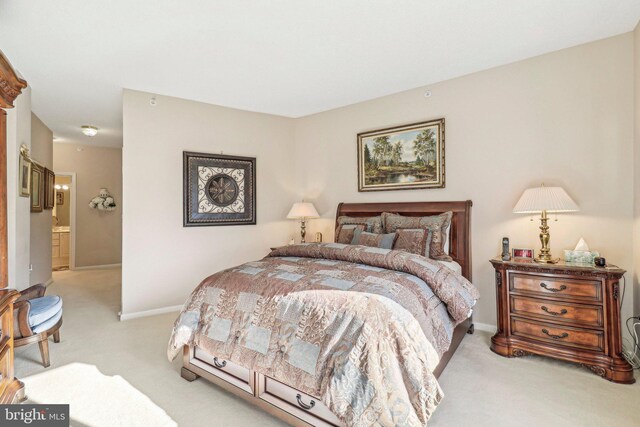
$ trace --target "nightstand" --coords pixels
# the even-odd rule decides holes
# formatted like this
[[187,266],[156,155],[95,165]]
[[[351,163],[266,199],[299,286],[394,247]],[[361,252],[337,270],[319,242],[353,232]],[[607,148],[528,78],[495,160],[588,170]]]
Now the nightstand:
[[555,264],[541,264],[533,262],[505,261],[494,259],[495,277],[497,301],[497,333],[491,338],[491,350],[504,357],[518,357],[530,354],[542,355],[582,364],[596,374],[613,382],[630,384],[635,382],[632,368],[622,355],[619,281],[626,271],[615,266],[599,267],[570,265],[562,262]]

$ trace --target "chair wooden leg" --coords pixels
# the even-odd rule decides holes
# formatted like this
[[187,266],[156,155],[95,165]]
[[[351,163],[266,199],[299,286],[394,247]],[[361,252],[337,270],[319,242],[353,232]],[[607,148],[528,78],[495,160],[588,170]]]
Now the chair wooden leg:
[[39,341],[39,345],[42,358],[43,362],[43,364],[45,368],[50,366],[49,347],[48,342],[49,344],[48,337],[43,340]]
[[53,335],[53,339],[54,343],[59,343],[60,341],[60,332],[58,329]]

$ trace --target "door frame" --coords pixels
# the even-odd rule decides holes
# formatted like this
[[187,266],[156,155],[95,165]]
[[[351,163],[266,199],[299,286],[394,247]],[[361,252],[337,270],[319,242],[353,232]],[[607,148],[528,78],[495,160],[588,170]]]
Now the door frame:
[[76,230],[77,232],[76,223],[76,199],[77,193],[76,188],[77,180],[75,172],[58,172],[54,171],[56,177],[61,176],[66,176],[71,177],[70,192],[70,237],[69,270],[75,270],[76,256]]

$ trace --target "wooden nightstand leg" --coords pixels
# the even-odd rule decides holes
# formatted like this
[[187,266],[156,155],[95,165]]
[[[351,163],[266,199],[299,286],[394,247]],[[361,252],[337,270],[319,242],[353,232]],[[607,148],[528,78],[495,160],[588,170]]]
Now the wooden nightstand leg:
[[505,337],[497,333],[491,339],[491,344],[490,349],[495,353],[501,356],[506,357],[515,357],[511,353],[511,349]]
[[182,378],[190,382],[191,382],[201,377],[197,374],[182,366],[181,370],[181,374]]
[[635,383],[635,379],[633,370],[626,360],[620,357],[615,357],[610,366],[592,365],[584,363],[581,365],[589,369],[595,374],[612,382],[623,384],[631,384]]

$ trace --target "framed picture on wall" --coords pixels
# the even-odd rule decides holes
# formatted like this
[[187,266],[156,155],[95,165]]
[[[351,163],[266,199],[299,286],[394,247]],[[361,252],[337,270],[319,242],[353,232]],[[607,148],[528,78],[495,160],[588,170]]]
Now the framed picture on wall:
[[183,227],[200,226],[248,225],[256,224],[256,158],[189,152],[183,152]]
[[441,188],[445,188],[445,119],[435,120],[413,124],[365,132],[357,134],[358,156],[358,192],[372,191]]
[[45,178],[44,186],[45,190],[44,197],[44,209],[53,209],[55,202],[55,176],[54,172],[45,167],[44,172],[44,180]]
[[64,205],[65,200],[64,196],[64,192],[60,191],[57,191],[56,194],[56,204],[57,206],[61,206]]
[[22,197],[29,197],[31,193],[31,169],[32,165],[30,161],[25,154],[20,154],[19,159],[19,195]]
[[31,172],[31,212],[43,212],[44,192],[44,168],[36,163],[32,163]]

